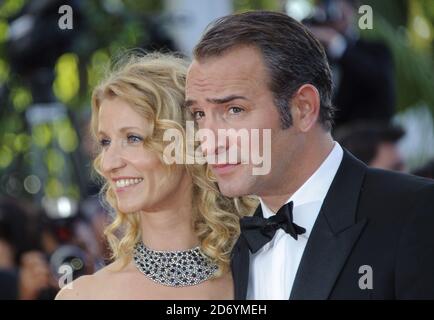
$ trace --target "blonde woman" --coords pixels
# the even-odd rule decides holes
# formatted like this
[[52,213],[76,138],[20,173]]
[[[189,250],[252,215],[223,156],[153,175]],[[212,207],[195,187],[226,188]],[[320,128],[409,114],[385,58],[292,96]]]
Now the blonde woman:
[[127,61],[117,66],[93,92],[92,101],[92,132],[102,148],[94,162],[95,169],[105,181],[104,190],[107,201],[116,212],[115,219],[107,228],[105,233],[111,248],[114,262],[92,275],[80,277],[72,283],[72,288],[64,287],[56,299],[234,299],[234,294],[229,254],[239,233],[238,221],[240,216],[248,212],[251,207],[244,199],[233,203],[220,195],[215,184],[206,178],[207,169],[205,165],[191,164],[166,164],[163,157],[163,151],[167,143],[162,140],[165,129],[178,129],[185,138],[184,91],[187,64],[181,59],[161,53],[129,57]]

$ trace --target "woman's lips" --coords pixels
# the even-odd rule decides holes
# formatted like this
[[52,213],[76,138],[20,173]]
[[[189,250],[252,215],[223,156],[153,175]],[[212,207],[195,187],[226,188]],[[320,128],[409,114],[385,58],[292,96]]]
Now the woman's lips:
[[239,164],[239,163],[235,164],[225,164],[215,165],[211,165],[211,168],[213,172],[220,175],[228,173],[234,170]]
[[143,178],[128,178],[124,179],[117,179],[114,186],[117,193],[118,192],[123,192],[128,190],[140,184],[143,180]]
[[132,185],[121,187],[115,187],[116,192],[123,192],[127,191],[132,188],[135,187],[141,183],[140,181],[140,183]]

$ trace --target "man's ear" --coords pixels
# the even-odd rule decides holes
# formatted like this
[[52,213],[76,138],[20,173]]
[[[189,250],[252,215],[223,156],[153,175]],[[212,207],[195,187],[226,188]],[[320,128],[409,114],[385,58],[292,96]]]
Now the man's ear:
[[318,91],[314,85],[308,84],[303,84],[297,91],[293,97],[292,102],[292,107],[293,125],[301,132],[308,132],[317,122],[319,117],[320,107],[320,96]]

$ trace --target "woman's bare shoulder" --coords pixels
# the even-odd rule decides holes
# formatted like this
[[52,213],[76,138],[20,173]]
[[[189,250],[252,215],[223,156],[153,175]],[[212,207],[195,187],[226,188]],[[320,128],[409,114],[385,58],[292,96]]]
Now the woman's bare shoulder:
[[106,287],[114,280],[113,277],[122,272],[124,269],[118,260],[101,269],[92,275],[83,275],[61,289],[55,299],[58,300],[77,300],[96,299],[103,298],[102,294],[104,294]]
[[55,298],[57,300],[81,300],[89,298],[90,291],[94,290],[95,275],[85,275],[78,278],[69,284],[65,285],[58,293]]

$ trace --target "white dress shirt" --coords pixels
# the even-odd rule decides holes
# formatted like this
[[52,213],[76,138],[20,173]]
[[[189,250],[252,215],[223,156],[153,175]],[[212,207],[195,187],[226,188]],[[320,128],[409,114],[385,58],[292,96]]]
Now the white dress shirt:
[[[306,229],[305,233],[298,236],[298,240],[294,239],[282,229],[278,229],[273,239],[257,252],[254,254],[250,254],[250,268],[247,295],[248,300],[258,299],[265,300],[285,300],[289,299],[297,270],[310,234],[324,200],[339,167],[343,157],[343,150],[339,144],[335,141],[333,149],[317,170],[313,174],[288,200],[287,203],[293,200],[293,222]],[[275,214],[261,201],[263,216],[267,218]]]

